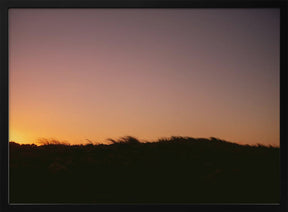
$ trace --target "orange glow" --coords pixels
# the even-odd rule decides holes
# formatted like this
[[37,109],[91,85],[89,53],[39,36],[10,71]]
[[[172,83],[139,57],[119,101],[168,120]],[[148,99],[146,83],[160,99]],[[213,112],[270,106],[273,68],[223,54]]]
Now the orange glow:
[[201,137],[206,138],[213,137],[244,144],[271,144],[279,147],[279,10],[170,10],[137,10],[137,14],[131,10],[39,9],[10,9],[9,14],[9,82],[10,89],[9,102],[9,140],[21,143],[36,143],[39,138],[53,138],[73,144],[86,143],[88,139],[94,142],[104,142],[108,138],[117,138],[128,135],[144,140],[152,141],[162,137],[178,136]]

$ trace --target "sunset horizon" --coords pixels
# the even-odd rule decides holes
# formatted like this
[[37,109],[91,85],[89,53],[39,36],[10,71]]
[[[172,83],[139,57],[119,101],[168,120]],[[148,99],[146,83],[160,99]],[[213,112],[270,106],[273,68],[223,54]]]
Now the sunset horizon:
[[109,144],[108,138],[116,139],[126,136],[132,136],[142,141],[152,141],[173,136],[200,138],[209,138],[213,137],[239,144],[274,146],[280,147],[280,9],[274,9],[9,9],[9,141],[21,144],[38,144],[40,139],[50,139],[71,144],[104,143]]
[[238,145],[239,145],[260,146],[258,145],[277,148],[281,147],[279,146],[281,145],[269,144],[264,144],[260,142],[258,143],[243,143],[235,141],[228,140],[221,138],[212,136],[208,137],[204,137],[182,136],[180,135],[176,136],[172,136],[160,137],[153,139],[144,139],[130,135],[123,135],[125,136],[115,137],[110,137],[103,140],[99,140],[83,139],[84,140],[78,142],[70,143],[69,140],[60,140],[54,137],[46,138],[42,137],[37,139],[33,142],[19,142],[16,140],[9,140],[9,142],[14,143],[16,143],[22,145],[34,145],[39,146],[52,144],[50,145],[77,145],[100,145],[104,144],[105,145],[110,145],[114,143],[110,141],[112,140],[119,140],[131,137],[136,139],[141,143],[156,143],[163,139],[183,138],[196,139],[194,140],[203,139],[207,140],[216,139],[221,140],[226,142],[231,143]]

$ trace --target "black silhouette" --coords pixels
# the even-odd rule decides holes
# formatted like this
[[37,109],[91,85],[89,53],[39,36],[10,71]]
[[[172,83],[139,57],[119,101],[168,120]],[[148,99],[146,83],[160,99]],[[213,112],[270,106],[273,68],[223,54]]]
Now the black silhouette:
[[254,146],[237,144],[214,138],[206,139],[202,138],[178,137],[164,138],[157,141],[144,143],[130,136],[114,140],[110,139],[111,145],[94,144],[90,141],[85,145],[71,145],[55,141],[46,140],[40,146],[32,145],[21,145],[10,141],[10,203],[16,203],[280,203],[280,151],[278,147],[259,145]]

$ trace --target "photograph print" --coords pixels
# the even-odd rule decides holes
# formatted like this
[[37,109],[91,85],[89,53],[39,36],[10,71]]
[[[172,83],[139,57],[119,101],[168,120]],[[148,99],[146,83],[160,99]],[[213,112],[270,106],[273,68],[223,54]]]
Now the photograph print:
[[10,8],[9,16],[9,204],[79,204],[215,204],[235,203],[240,204],[280,204],[280,15],[280,8],[196,9],[143,9],[103,9]]

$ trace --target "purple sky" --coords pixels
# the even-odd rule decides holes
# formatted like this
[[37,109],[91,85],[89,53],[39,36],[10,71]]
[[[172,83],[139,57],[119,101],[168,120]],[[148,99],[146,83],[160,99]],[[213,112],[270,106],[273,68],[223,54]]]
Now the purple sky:
[[279,145],[279,83],[280,13],[278,9],[9,9],[9,66],[10,88],[10,140],[22,143],[31,143],[42,137],[63,140],[73,143],[87,142],[85,139],[101,142],[108,138],[118,138],[122,136],[129,135],[148,140],[171,136],[216,137],[234,142],[253,144],[257,143]]

